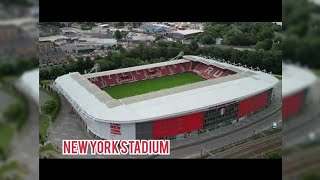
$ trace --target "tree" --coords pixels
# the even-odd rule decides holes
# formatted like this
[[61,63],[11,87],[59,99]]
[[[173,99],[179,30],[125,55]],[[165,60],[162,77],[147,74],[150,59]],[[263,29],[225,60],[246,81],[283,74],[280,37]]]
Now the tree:
[[55,79],[56,78],[59,76],[64,75],[62,74],[66,74],[65,68],[64,70],[62,67],[53,67],[51,70],[50,77],[51,79]]
[[40,81],[41,80],[45,80],[50,79],[50,75],[49,71],[45,69],[41,69],[39,72]]
[[47,114],[49,114],[55,110],[56,108],[56,103],[54,101],[50,100],[46,101],[44,105],[41,106],[41,111]]
[[256,44],[256,49],[259,50],[259,49],[270,50],[272,47],[273,41],[271,39],[268,39],[261,41]]
[[188,47],[191,49],[189,50],[196,51],[198,48],[199,47],[197,42],[195,41],[191,41],[191,42]]
[[100,49],[103,50],[106,48],[103,46],[101,46]]
[[122,35],[120,31],[118,29],[117,31],[116,29],[115,34],[116,39],[122,39]]
[[205,35],[201,37],[200,42],[202,42],[204,44],[214,44],[215,42],[215,40],[211,37],[213,36]]
[[273,32],[271,28],[263,28],[258,34],[257,36],[259,40],[272,39],[274,36],[274,30]]
[[3,113],[4,118],[9,122],[12,122],[19,121],[19,118],[23,109],[21,102],[16,102],[18,103],[14,103],[8,106]]

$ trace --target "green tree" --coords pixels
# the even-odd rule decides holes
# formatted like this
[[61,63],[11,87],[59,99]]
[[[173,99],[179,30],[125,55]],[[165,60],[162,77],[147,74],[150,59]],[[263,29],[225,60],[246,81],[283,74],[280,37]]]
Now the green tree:
[[40,81],[41,80],[46,80],[50,78],[50,74],[48,70],[44,69],[41,69],[39,72]]
[[52,113],[55,109],[56,107],[56,103],[54,101],[50,100],[49,100],[45,102],[46,103],[41,106],[41,111],[47,114],[48,114]]
[[50,76],[52,80],[53,79],[57,78],[57,77],[62,75],[65,74],[66,74],[65,68],[64,70],[62,67],[53,67],[51,70]]
[[14,122],[19,121],[19,117],[20,117],[22,111],[24,111],[22,104],[19,102],[11,104],[4,110],[3,115],[7,122]]
[[261,41],[256,44],[256,49],[259,50],[259,49],[270,50],[272,48],[273,42],[271,39],[268,39]]
[[120,31],[118,29],[117,31],[116,29],[115,34],[116,39],[122,39],[122,35]]
[[204,44],[214,44],[215,42],[215,41],[212,36],[208,35],[205,35],[201,37],[200,42],[202,42]]
[[198,48],[199,47],[197,42],[195,41],[191,41],[191,42],[188,47],[191,49],[189,50],[196,51]]

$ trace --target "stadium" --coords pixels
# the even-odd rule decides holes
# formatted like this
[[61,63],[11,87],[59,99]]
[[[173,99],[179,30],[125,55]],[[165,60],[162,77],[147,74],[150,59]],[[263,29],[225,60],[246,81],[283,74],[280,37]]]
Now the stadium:
[[208,132],[223,126],[238,122],[255,113],[264,109],[269,106],[273,99],[273,89],[279,80],[272,75],[256,68],[248,68],[239,64],[230,63],[223,60],[197,56],[185,55],[170,61],[139,66],[81,75],[77,72],[70,73],[57,78],[54,83],[55,88],[65,99],[84,125],[89,133],[99,139],[116,139],[120,140],[139,139],[164,139],[177,140]]
[[317,79],[317,77],[308,69],[300,67],[296,65],[284,63],[282,65],[283,78],[282,83],[283,81],[282,96],[282,120],[286,120],[300,112],[308,101],[307,97],[309,93],[310,87],[314,85]]

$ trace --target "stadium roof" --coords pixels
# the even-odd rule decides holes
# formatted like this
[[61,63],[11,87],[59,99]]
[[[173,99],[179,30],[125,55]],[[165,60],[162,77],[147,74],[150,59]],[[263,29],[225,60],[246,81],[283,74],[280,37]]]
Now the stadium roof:
[[33,69],[35,70],[28,71],[24,73],[23,74],[19,79],[17,83],[16,83],[19,89],[27,95],[31,97],[34,101],[35,102],[39,105],[39,69]]
[[[84,75],[77,73],[72,73],[58,77],[55,82],[58,89],[67,96],[70,101],[80,107],[85,114],[95,120],[99,121],[117,123],[127,123],[149,121],[161,119],[203,110],[207,108],[243,99],[265,91],[275,86],[278,81],[278,79],[267,73],[259,71],[253,71],[248,69],[195,56],[183,56],[183,59],[154,64],[115,70]],[[96,77],[110,74],[154,67],[167,64],[187,62],[191,60],[197,61],[197,60],[227,68],[237,70],[237,74],[186,85],[159,91],[117,100],[112,98],[106,93],[91,83],[87,78],[92,77]]]
[[282,84],[283,82],[282,89],[282,96],[285,97],[300,91],[310,86],[314,83],[316,82],[317,78],[310,70],[295,65],[282,63]]

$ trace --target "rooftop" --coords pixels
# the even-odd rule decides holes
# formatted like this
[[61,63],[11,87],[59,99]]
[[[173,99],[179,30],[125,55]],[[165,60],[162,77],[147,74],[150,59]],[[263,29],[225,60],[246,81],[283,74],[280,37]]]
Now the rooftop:
[[283,82],[282,89],[282,96],[285,97],[300,91],[310,86],[314,83],[316,82],[317,78],[309,69],[303,68],[296,65],[283,63],[282,66],[282,84]]
[[[199,111],[210,107],[215,106],[249,97],[267,90],[276,85],[278,79],[267,73],[259,71],[255,71],[225,63],[194,56],[185,56],[180,60],[176,60],[160,63],[127,68],[84,75],[81,75],[77,72],[64,75],[57,78],[55,82],[58,89],[76,104],[81,107],[87,115],[98,121],[104,121],[120,123],[126,123],[148,121]],[[231,75],[224,77],[208,80],[145,94],[117,100],[113,98],[109,95],[90,82],[87,78],[92,77],[97,77],[105,75],[147,68],[156,67],[163,65],[181,63],[191,61],[200,61],[230,69],[237,70],[237,74]]]
[[189,29],[187,30],[183,30],[173,31],[169,33],[178,33],[184,35],[188,35],[198,33],[202,33],[203,31],[203,30]]

